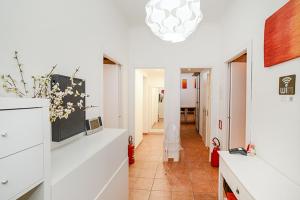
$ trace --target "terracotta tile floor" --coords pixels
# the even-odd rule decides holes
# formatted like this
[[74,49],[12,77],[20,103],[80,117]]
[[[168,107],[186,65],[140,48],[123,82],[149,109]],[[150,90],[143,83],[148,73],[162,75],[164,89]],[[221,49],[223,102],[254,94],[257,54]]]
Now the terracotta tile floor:
[[163,162],[163,135],[145,135],[143,141],[137,149],[136,152],[136,160],[135,164],[130,166],[129,171],[129,200],[217,200],[217,191],[218,169],[211,167],[208,161],[208,152],[203,143],[200,136],[196,133],[194,125],[190,124],[183,124],[181,128],[181,140],[183,149],[181,152],[181,158],[180,162]]

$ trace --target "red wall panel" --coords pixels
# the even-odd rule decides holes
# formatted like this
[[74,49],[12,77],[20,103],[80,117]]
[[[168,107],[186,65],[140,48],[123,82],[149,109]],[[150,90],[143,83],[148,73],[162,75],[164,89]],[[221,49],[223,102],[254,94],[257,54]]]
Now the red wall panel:
[[265,67],[269,67],[295,58],[300,57],[300,0],[291,0],[270,17],[266,20],[265,27],[264,55]]

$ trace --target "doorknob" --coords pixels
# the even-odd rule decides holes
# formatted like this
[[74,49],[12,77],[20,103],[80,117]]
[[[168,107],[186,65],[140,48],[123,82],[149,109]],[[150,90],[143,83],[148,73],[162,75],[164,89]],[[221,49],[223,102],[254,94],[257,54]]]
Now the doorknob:
[[9,182],[8,181],[7,179],[3,180],[0,182],[4,185],[5,185]]

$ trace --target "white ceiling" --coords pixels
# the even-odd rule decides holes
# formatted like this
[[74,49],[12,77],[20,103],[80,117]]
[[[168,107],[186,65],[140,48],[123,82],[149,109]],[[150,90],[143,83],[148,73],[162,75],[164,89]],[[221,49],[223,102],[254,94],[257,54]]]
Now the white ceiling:
[[[145,6],[148,1],[149,0],[114,0],[116,4],[116,6],[120,9],[122,13],[127,19],[129,25],[134,26],[144,25],[145,23]],[[203,13],[204,16],[203,21],[206,22],[215,22],[219,20],[222,16],[227,4],[228,4],[228,0],[201,0],[201,9]]]

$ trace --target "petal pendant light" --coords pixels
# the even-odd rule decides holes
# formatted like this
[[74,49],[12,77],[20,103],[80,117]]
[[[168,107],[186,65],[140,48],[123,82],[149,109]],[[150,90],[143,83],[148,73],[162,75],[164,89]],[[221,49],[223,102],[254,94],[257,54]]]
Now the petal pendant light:
[[199,23],[202,19],[203,15],[200,8],[200,0],[150,0],[145,7],[147,15],[146,18],[146,24],[149,26],[153,33],[163,40],[172,42],[174,43],[184,41],[197,27]]

